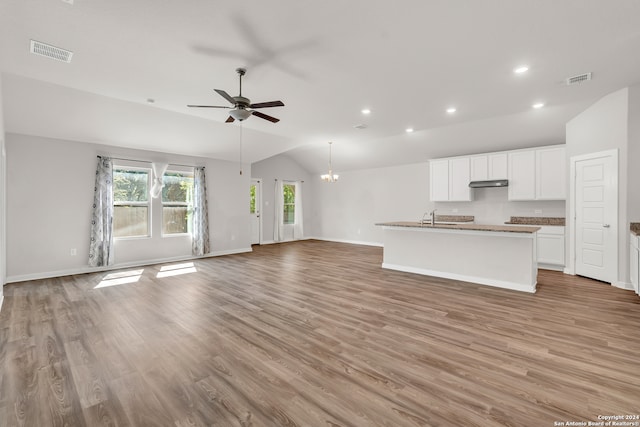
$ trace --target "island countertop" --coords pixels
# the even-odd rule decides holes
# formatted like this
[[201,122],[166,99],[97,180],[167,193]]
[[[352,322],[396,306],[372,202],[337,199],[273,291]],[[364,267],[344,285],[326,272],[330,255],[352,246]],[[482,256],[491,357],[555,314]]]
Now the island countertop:
[[534,233],[541,229],[537,226],[496,225],[474,224],[439,224],[431,225],[430,223],[422,224],[417,221],[396,221],[392,222],[376,223],[375,226],[398,227],[418,228],[427,229],[445,229],[460,230],[483,231],[498,232],[521,233]]

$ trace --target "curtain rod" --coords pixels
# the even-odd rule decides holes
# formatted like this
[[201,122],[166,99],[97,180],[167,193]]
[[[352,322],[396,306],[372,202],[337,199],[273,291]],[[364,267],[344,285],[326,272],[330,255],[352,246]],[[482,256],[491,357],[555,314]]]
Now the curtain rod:
[[[120,160],[136,162],[143,163],[154,163],[151,161],[146,161],[134,159],[130,159],[124,158],[115,157],[103,156],[97,155],[98,158],[107,157],[116,160]],[[173,163],[169,163],[167,164],[173,166],[188,167],[193,168],[197,167],[201,167],[199,166],[188,165]]]
[[[302,180],[290,180],[284,179],[281,181],[287,181],[294,182],[299,181],[303,183],[306,181]],[[277,177],[275,180],[276,181],[278,181]]]

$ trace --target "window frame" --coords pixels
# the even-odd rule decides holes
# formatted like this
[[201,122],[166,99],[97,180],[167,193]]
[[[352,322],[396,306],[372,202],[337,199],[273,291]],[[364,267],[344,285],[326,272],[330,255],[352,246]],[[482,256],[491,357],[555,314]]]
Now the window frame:
[[123,171],[127,172],[132,171],[143,171],[147,173],[147,191],[146,189],[147,198],[147,202],[136,202],[132,201],[124,202],[119,202],[115,200],[115,194],[113,199],[114,219],[115,221],[115,212],[116,206],[126,206],[137,207],[147,206],[147,230],[146,235],[126,236],[115,236],[115,229],[113,239],[116,240],[135,240],[148,239],[152,238],[152,230],[153,226],[152,221],[152,199],[149,193],[151,187],[152,173],[152,169],[147,167],[131,166],[124,164],[113,164],[113,188],[115,192],[115,175],[117,171]]
[[[283,201],[282,224],[286,226],[292,226],[296,224],[296,218],[295,213],[296,205],[295,201],[296,201],[296,181],[283,181],[283,195],[282,193]],[[293,203],[286,203],[285,198],[285,194],[284,196],[286,186],[289,186],[293,188]],[[293,217],[292,222],[286,222],[287,215],[285,214],[287,205],[293,207]]]
[[[162,191],[159,197],[160,207],[160,234],[162,238],[182,237],[187,236],[191,236],[192,218],[187,219],[187,231],[178,233],[165,233],[164,228],[164,214],[165,216],[164,207],[187,207],[187,215],[191,215],[193,211],[193,203],[188,201],[184,202],[165,202],[163,199],[163,195]],[[178,174],[190,176],[193,182],[195,178],[195,173],[193,167],[188,170],[180,168],[176,169],[172,168],[165,171],[162,178],[164,184],[164,177],[168,174]],[[191,199],[194,198],[192,194]],[[189,199],[188,195],[186,199]]]

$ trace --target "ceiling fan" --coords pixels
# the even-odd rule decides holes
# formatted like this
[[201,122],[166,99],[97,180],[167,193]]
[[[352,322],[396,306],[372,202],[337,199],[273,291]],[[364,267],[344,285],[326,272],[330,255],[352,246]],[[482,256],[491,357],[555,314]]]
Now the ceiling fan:
[[242,77],[246,72],[246,68],[237,68],[236,71],[239,76],[239,96],[231,97],[225,90],[215,89],[216,92],[232,104],[234,107],[222,106],[196,105],[187,105],[188,107],[197,108],[224,108],[231,109],[230,114],[225,123],[230,123],[236,120],[242,121],[253,115],[272,122],[275,123],[280,120],[256,110],[261,108],[285,106],[282,101],[274,101],[258,103],[251,103],[250,99],[242,96]]

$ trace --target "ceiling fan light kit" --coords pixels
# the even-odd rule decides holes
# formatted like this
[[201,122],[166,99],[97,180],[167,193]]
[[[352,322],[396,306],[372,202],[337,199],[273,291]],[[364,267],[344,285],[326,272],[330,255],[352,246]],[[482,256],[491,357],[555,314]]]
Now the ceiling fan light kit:
[[262,108],[285,106],[282,101],[273,101],[258,103],[251,103],[250,99],[242,96],[242,78],[246,73],[246,68],[237,68],[236,71],[239,76],[239,96],[231,97],[226,91],[219,89],[214,89],[217,93],[228,101],[234,107],[222,106],[200,105],[186,105],[192,108],[223,108],[230,109],[229,116],[225,122],[230,123],[236,120],[243,121],[253,115],[272,122],[276,123],[280,120],[256,110]]

